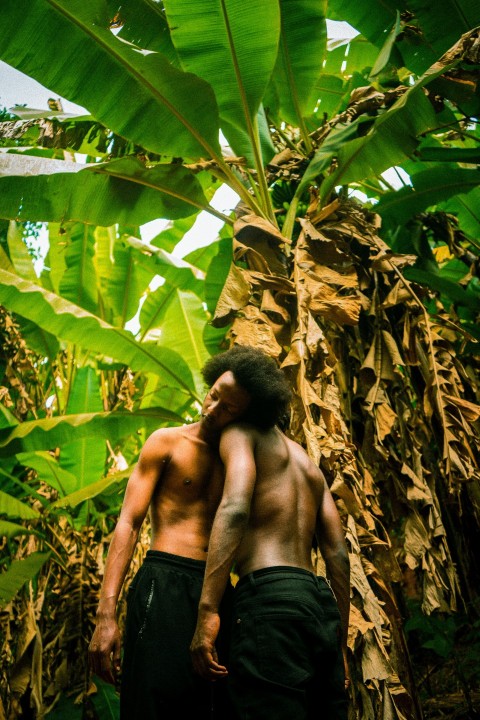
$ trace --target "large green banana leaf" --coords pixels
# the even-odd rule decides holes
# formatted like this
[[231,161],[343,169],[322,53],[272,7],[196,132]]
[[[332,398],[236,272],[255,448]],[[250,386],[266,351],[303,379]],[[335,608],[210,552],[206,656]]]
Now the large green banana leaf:
[[[71,474],[77,480],[73,490],[78,489],[95,481],[104,475],[106,467],[106,439],[100,433],[79,439],[73,433],[70,442],[66,442],[61,445],[59,461],[61,467]],[[93,367],[88,366],[78,369],[69,389],[68,403],[65,412],[67,416],[91,413],[100,413],[104,410],[99,385],[99,379],[97,373]]]
[[97,317],[56,295],[7,271],[0,269],[0,303],[12,311],[34,322],[39,326],[53,333],[59,338],[73,343],[107,358],[112,358],[129,366],[135,371],[155,373],[162,376],[167,384],[178,386],[195,397],[194,385],[192,375],[187,365],[177,353],[169,349],[138,343],[130,332],[112,327]]
[[480,185],[480,171],[461,168],[445,164],[440,164],[434,167],[411,174],[412,187],[407,186],[396,191],[387,193],[382,197],[374,209],[384,218],[386,225],[404,225],[413,215],[437,204],[455,195],[466,193]]
[[66,443],[88,437],[102,437],[112,439],[122,438],[144,427],[151,430],[166,422],[171,422],[178,424],[183,422],[183,418],[175,413],[163,408],[150,408],[130,412],[122,411],[95,413],[85,413],[71,416],[67,415],[25,422],[11,430],[5,429],[0,430],[0,456],[62,447]]
[[120,3],[116,0],[106,0],[112,24],[117,36],[139,47],[159,52],[167,58],[169,62],[180,68],[180,62],[172,42],[163,4],[154,0],[124,0]]
[[71,493],[68,495],[57,500],[49,506],[49,510],[67,507],[73,508],[82,503],[104,493],[121,492],[124,488],[128,478],[133,471],[133,467],[128,467],[127,469],[113,473],[91,484]]
[[104,301],[112,309],[113,325],[124,327],[126,322],[135,316],[138,310],[141,297],[148,289],[149,284],[158,270],[149,255],[147,263],[138,262],[143,256],[122,238],[116,237],[113,244],[112,251],[109,256],[112,260],[109,270],[104,276],[103,281],[105,286]]
[[160,218],[176,218],[191,215],[200,208],[208,208],[208,203],[201,187],[193,173],[178,164],[157,165],[148,169],[136,158],[124,158],[113,162],[84,165],[77,163],[13,154],[2,154],[0,158],[0,217],[33,221],[64,222],[71,220],[107,226],[117,223],[139,225]]
[[192,251],[184,257],[184,260],[192,265],[206,273],[208,271],[210,264],[219,251],[220,243],[220,239],[216,239],[215,241],[207,245]]
[[64,236],[65,247],[64,251],[66,267],[59,284],[59,294],[66,299],[93,313],[98,314],[98,292],[95,268],[93,257],[95,252],[95,236],[93,227],[82,223],[74,223]]
[[173,42],[179,55],[183,69],[204,78],[214,90],[219,109],[222,131],[236,153],[250,159],[254,155],[257,136],[255,126],[256,116],[277,58],[280,27],[280,14],[278,0],[245,0],[240,4],[234,0],[165,0],[164,4]]
[[[91,695],[91,700],[96,712],[97,716],[103,720],[117,720],[120,712],[120,697],[115,687],[111,684],[95,677],[95,684],[97,688],[97,692]],[[71,718],[70,713],[67,717]]]
[[435,161],[444,163],[451,162],[456,162],[468,164],[480,164],[480,147],[467,148],[459,147],[444,147],[440,145],[432,146],[421,147],[417,154],[418,159],[427,162]]
[[[329,42],[328,46],[329,50],[326,56],[323,72],[341,79],[342,77],[351,79],[352,75],[356,72],[360,73],[373,67],[378,57],[379,50],[376,46],[369,42],[361,34],[348,40],[337,40]],[[321,94],[319,98],[321,102]]]
[[163,230],[150,241],[152,245],[163,249],[167,252],[172,253],[176,245],[182,240],[184,236],[193,226],[197,218],[191,215],[189,217],[176,220],[170,223],[168,227]]
[[[38,519],[40,516],[37,510],[22,502],[16,498],[5,492],[0,490],[0,515],[12,518],[26,520],[31,520]],[[0,433],[6,433],[3,429]]]
[[435,0],[434,6],[427,0],[408,0],[408,9],[414,13],[426,42],[433,48],[434,53],[438,57],[446,51],[465,33],[480,24],[480,3],[476,0]]
[[328,5],[328,17],[333,20],[348,22],[351,26],[357,30],[372,43],[379,45],[383,44],[387,29],[391,29],[395,22],[397,8],[400,12],[406,9],[406,0],[373,0],[373,2],[361,3],[354,0],[335,0]]
[[50,553],[34,552],[24,559],[14,561],[6,571],[0,574],[0,604],[4,606],[9,603],[26,582],[33,580],[50,556]]
[[404,275],[410,280],[418,283],[423,286],[428,286],[433,290],[438,292],[451,302],[472,309],[477,315],[480,310],[480,293],[470,288],[465,289],[459,284],[441,276],[441,274],[422,270],[415,268],[407,268]]
[[176,69],[160,53],[143,50],[120,39],[110,29],[110,19],[105,0],[7,0],[2,5],[2,31],[0,35],[0,58],[60,95],[88,109],[91,114],[116,133],[155,153],[183,157],[214,156],[219,154],[218,128],[218,113],[212,88],[198,76]]
[[312,114],[319,96],[317,92],[317,83],[323,67],[323,63],[326,53],[326,0],[280,0],[281,16],[281,28],[278,58],[271,79],[271,85],[264,104],[269,107],[270,114],[301,128],[304,123],[304,118]]
[[0,402],[0,428],[11,427],[17,426],[19,423],[18,419]]
[[77,485],[77,478],[69,472],[61,467],[51,454],[45,451],[30,451],[18,453],[17,458],[18,462],[25,467],[33,468],[36,471],[38,479],[58,491],[62,497],[74,491]]
[[[40,275],[42,284],[47,289],[59,295],[59,288],[61,280],[66,268],[65,255],[65,247],[64,234],[68,227],[63,226],[58,223],[50,222],[47,227],[48,237],[48,250],[45,257],[44,266]],[[105,228],[100,229],[106,234],[109,229]],[[97,265],[96,258],[94,263]],[[98,227],[95,232],[98,233]]]
[[216,306],[226,280],[229,272],[233,257],[232,242],[229,238],[223,238],[218,245],[218,252],[212,260],[208,270],[205,282],[205,298],[208,309],[213,316],[215,312]]
[[33,265],[32,258],[23,240],[23,227],[14,221],[11,221],[8,228],[7,239],[10,260],[17,273],[23,277],[33,282],[37,282],[37,276]]
[[401,35],[401,40],[395,44],[403,60],[402,64],[416,73],[421,73],[434,62],[456,42],[463,33],[480,24],[480,6],[477,0],[437,0],[434,6],[427,0],[413,0],[409,2],[393,0],[374,0],[364,3],[353,0],[336,0],[329,4],[329,16],[333,19],[348,22],[371,42],[380,48],[384,44],[386,35],[395,25],[397,11],[411,13]]
[[203,342],[203,332],[208,316],[201,301],[192,293],[176,289],[170,301],[164,317],[158,319],[161,323],[161,332],[158,342],[163,347],[175,347],[176,350],[187,363],[194,377],[198,394],[201,395],[204,382],[201,373],[201,369],[210,356]]
[[454,213],[459,220],[459,224],[463,231],[474,240],[478,248],[478,240],[480,237],[480,187],[476,187],[468,193],[459,195],[448,200],[442,207],[447,212]]
[[24,534],[29,534],[33,531],[22,525],[8,521],[4,520],[0,520],[0,537],[5,537],[10,539],[19,535]]
[[126,245],[131,247],[135,251],[134,256],[138,264],[146,267],[154,274],[160,276],[173,286],[194,292],[200,297],[203,295],[203,291],[204,273],[198,268],[186,260],[165,251],[163,248],[152,245],[133,236],[123,235],[122,240]]
[[54,358],[59,349],[59,344],[58,340],[53,334],[24,318],[17,316],[18,325],[22,335],[26,342],[29,348],[45,357]]
[[[214,262],[217,267],[216,257],[223,241],[216,241],[208,245],[198,249],[186,256],[183,262],[194,270],[199,277],[184,278],[176,277],[173,272],[166,273],[160,268],[160,273],[169,280],[154,291],[147,294],[139,315],[140,331],[141,339],[152,337],[152,330],[154,336],[165,337],[164,319],[171,328],[175,327],[175,334],[172,338],[173,345],[178,351],[177,344],[182,324],[176,325],[171,324],[169,307],[172,302],[172,308],[179,293],[192,292],[203,302],[206,298],[207,278],[211,272],[210,267]],[[204,328],[207,316],[199,305],[197,309],[198,314],[197,320],[202,319]],[[225,273],[226,278],[231,258],[231,249]],[[215,303],[220,293],[221,287],[215,297]],[[190,334],[186,328],[182,335]],[[218,268],[215,276],[219,282]],[[203,276],[204,271],[208,271],[207,276]],[[165,345],[164,339],[159,343]],[[205,349],[199,351],[201,355]],[[231,246],[231,241],[226,242]]]

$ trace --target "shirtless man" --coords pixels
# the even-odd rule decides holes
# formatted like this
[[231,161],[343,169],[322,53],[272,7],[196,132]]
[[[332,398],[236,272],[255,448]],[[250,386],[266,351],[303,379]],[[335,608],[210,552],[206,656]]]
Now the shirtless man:
[[121,664],[121,637],[116,618],[117,603],[136,545],[141,526],[148,511],[151,519],[151,543],[144,562],[130,585],[127,597],[127,616],[124,641],[120,698],[122,720],[167,719],[188,716],[201,720],[213,717],[227,720],[229,714],[219,709],[212,716],[212,688],[220,685],[205,681],[193,672],[189,646],[194,631],[211,527],[222,492],[224,476],[218,453],[218,445],[222,429],[230,422],[243,418],[253,421],[272,406],[269,391],[273,360],[251,348],[236,347],[214,357],[204,366],[203,375],[210,390],[204,400],[200,421],[190,425],[157,430],[147,440],[128,483],[119,519],[109,548],[96,618],[96,628],[89,647],[90,662],[93,672],[106,681],[113,682]]
[[[276,427],[261,430],[241,422],[227,427],[221,436],[220,451],[226,473],[224,492],[211,532],[207,563],[196,631],[191,646],[192,658],[196,672],[205,678],[218,679],[227,675],[227,668],[217,658],[215,642],[220,625],[219,604],[233,564],[239,579],[233,594],[233,623],[228,667],[228,682],[237,717],[243,720],[314,720],[345,720],[347,716],[347,687],[349,682],[346,658],[349,609],[349,559],[340,517],[323,475],[300,445],[290,440]],[[326,580],[314,574],[312,563],[312,544],[315,535],[333,591]]]

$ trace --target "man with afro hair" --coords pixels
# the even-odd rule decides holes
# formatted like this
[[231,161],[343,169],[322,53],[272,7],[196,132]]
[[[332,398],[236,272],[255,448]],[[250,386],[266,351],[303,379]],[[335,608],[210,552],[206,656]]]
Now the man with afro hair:
[[[340,517],[323,474],[300,445],[287,437],[277,426],[288,400],[284,377],[274,361],[265,361],[257,372],[250,365],[248,348],[227,359],[237,382],[251,394],[252,399],[242,419],[225,427],[220,440],[220,454],[225,470],[225,483],[222,497],[212,528],[196,629],[191,645],[192,662],[197,673],[204,678],[219,682],[227,680],[234,711],[231,717],[242,720],[346,720],[348,713],[346,688],[348,684],[347,647],[350,590],[348,553]],[[230,644],[226,662],[218,657],[216,643],[219,631],[226,625],[220,614],[220,604],[233,568],[239,579],[234,589]],[[327,579],[316,575],[312,561],[312,549],[315,543],[325,560]],[[220,356],[210,361],[206,377],[210,381],[226,368]]]

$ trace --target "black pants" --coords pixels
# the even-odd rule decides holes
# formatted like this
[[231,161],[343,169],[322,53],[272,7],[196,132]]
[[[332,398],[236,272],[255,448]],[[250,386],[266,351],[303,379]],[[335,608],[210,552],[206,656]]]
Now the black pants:
[[183,717],[191,717],[200,720],[226,720],[232,716],[226,704],[226,682],[211,683],[203,680],[193,672],[189,649],[196,623],[199,600],[204,576],[205,562],[181,557],[158,551],[148,551],[145,560],[131,583],[127,597],[127,613],[123,653],[120,699],[120,720],[172,720]]
[[344,669],[340,638],[340,616],[333,593],[324,579],[302,569],[287,567],[276,567],[256,571],[240,579],[234,591],[233,619],[229,663],[229,687],[238,720],[343,720],[347,719],[347,697],[344,687]]

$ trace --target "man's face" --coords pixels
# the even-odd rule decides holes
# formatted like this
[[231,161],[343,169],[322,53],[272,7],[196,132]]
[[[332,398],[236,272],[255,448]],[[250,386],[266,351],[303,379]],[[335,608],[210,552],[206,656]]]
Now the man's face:
[[250,404],[251,398],[250,394],[237,383],[233,374],[230,370],[219,377],[207,394],[202,406],[202,427],[210,434],[216,434],[221,432],[226,425],[237,420],[241,419]]

